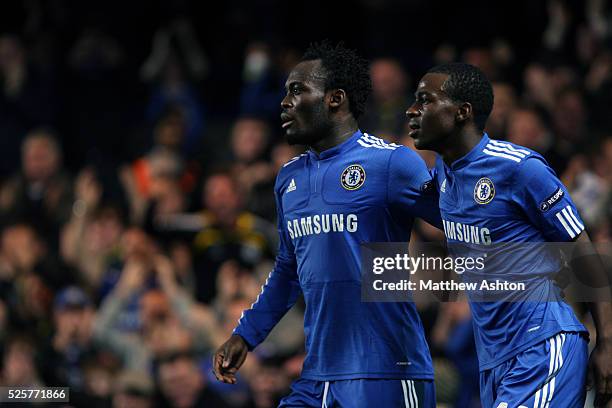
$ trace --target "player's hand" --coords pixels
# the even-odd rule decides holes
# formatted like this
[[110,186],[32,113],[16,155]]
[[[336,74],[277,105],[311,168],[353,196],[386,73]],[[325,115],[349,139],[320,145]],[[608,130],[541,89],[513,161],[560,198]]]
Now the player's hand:
[[234,384],[237,382],[235,374],[245,361],[248,351],[248,347],[243,338],[237,335],[232,335],[229,340],[219,347],[213,357],[213,371],[217,379],[225,383]]
[[596,407],[605,407],[612,397],[612,342],[608,341],[598,342],[591,354],[589,362],[589,368],[592,373],[596,394],[594,405]]
[[174,267],[170,259],[165,256],[160,254],[153,255],[153,266],[157,274],[158,283],[161,285],[164,290],[171,290],[176,289],[177,284],[175,276]]
[[123,296],[126,296],[131,294],[138,289],[143,287],[148,271],[148,266],[145,260],[138,256],[133,256],[126,260],[118,283],[116,287],[117,293]]

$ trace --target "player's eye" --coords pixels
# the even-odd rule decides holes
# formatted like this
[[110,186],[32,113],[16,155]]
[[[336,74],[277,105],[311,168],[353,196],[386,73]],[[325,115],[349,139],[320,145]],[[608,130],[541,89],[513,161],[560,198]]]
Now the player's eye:
[[301,90],[300,89],[298,85],[292,85],[290,88],[290,93],[294,95],[299,95]]

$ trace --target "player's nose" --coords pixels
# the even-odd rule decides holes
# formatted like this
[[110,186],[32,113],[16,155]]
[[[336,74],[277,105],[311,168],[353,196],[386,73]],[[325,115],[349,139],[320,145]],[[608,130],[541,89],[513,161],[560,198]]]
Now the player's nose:
[[409,106],[405,113],[408,118],[413,118],[418,116],[419,115],[419,111],[416,108],[414,104],[413,104]]
[[286,95],[281,102],[281,106],[284,111],[293,107],[293,105],[290,100],[289,95]]

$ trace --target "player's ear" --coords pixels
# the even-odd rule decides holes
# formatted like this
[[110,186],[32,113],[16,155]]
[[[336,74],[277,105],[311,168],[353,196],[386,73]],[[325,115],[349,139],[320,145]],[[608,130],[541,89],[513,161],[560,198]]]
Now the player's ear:
[[473,114],[472,105],[468,102],[462,102],[459,106],[458,111],[457,109],[456,120],[459,122],[464,122],[473,118]]
[[336,109],[343,105],[344,104],[346,100],[346,92],[342,89],[335,89],[330,91],[329,98],[329,106],[332,108]]

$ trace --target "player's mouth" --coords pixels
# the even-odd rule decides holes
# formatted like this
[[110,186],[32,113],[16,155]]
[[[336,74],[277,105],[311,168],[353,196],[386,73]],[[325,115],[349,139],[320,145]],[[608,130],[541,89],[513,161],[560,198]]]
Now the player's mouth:
[[283,113],[282,112],[281,117],[282,125],[280,126],[284,129],[286,129],[289,127],[294,123],[294,120],[290,115]]
[[420,129],[420,125],[416,122],[411,121],[408,125],[410,129],[408,136],[415,138],[417,135]]

